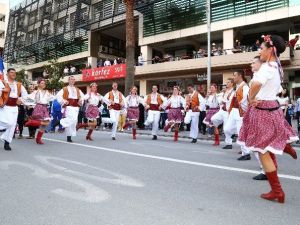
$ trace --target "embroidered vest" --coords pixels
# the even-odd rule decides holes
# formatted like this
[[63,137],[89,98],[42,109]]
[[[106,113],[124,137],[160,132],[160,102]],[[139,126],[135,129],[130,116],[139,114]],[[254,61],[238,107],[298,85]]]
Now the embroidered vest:
[[[10,92],[11,90],[8,83],[3,80],[1,81],[4,85],[6,89],[7,88],[10,90],[7,92],[2,92],[2,95],[0,97],[0,106],[1,108],[5,106],[9,98]],[[17,84],[17,96],[20,97],[21,95],[21,91],[22,85],[19,81]]]
[[[69,96],[69,92],[67,87],[64,87],[63,90],[63,98],[64,100],[68,100]],[[76,89],[77,95],[77,99],[81,98],[80,97],[80,92],[79,88],[75,87]]]

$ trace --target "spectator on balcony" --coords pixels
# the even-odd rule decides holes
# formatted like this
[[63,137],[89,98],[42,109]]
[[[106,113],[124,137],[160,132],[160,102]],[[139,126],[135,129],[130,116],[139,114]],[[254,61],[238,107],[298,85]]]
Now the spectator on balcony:
[[261,44],[259,39],[257,39],[255,43],[253,45],[251,49],[253,50],[251,51],[259,51],[260,50],[260,46]]
[[107,66],[111,66],[111,63],[109,59],[105,59],[107,60],[104,62],[104,67]]
[[153,64],[159,63],[161,61],[160,57],[156,56],[152,59]]
[[201,47],[198,51],[197,56],[197,58],[204,58],[205,56],[205,52]]
[[43,73],[43,77],[46,78],[48,78],[49,75],[47,69],[44,69]]
[[73,64],[73,66],[71,66],[70,71],[72,75],[76,74],[76,68]]
[[117,64],[122,64],[122,60],[119,58],[117,58]]
[[97,66],[98,68],[103,66],[103,62],[101,58],[97,63]]
[[143,66],[144,64],[144,59],[142,55],[142,54],[141,52],[138,58],[138,66]]
[[221,47],[218,47],[218,51],[219,55],[223,55],[223,51]]
[[117,58],[115,58],[114,61],[113,65],[117,65],[118,63]]
[[69,75],[69,69],[66,65],[63,72],[64,74],[65,75]]
[[212,55],[215,56],[219,56],[219,52],[215,45],[214,45],[212,49]]
[[299,35],[296,35],[294,39],[292,39],[289,41],[290,53],[291,57],[294,57],[294,50],[297,43],[299,39]]

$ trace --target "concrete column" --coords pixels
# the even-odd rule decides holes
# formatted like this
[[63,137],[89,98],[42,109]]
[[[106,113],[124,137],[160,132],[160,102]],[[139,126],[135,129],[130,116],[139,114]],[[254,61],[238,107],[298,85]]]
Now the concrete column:
[[140,85],[139,83],[140,90],[139,91],[141,96],[146,96],[147,94],[147,80],[140,80]]
[[223,49],[230,49],[234,48],[234,30],[232,29],[228,30],[224,30],[223,33]]
[[88,57],[88,65],[91,65],[92,68],[96,68],[97,66],[97,57]]
[[145,65],[152,64],[152,57],[153,59],[152,48],[149,46],[141,46],[141,52],[143,57],[146,62],[145,61]]
[[24,72],[27,77],[28,80],[32,81],[33,77],[32,79],[32,71],[26,71]]

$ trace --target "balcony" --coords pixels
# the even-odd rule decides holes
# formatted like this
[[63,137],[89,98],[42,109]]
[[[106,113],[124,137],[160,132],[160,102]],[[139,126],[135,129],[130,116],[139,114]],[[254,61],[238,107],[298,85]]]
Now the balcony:
[[[200,58],[196,59],[191,59],[176,61],[140,66],[136,67],[136,77],[140,77],[152,75],[150,77],[172,76],[173,75],[177,76],[198,73],[207,69],[207,58]],[[213,56],[211,59],[212,71],[217,71],[229,69],[239,68],[243,68],[250,65],[251,59],[258,55],[258,52],[246,52],[244,53],[240,53],[225,55],[217,56]],[[290,51],[288,47],[287,50],[282,54],[280,58],[283,65],[291,64]]]

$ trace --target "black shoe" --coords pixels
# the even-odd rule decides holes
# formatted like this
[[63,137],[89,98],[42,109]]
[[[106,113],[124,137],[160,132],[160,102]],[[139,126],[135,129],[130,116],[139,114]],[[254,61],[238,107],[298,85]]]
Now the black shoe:
[[71,136],[67,136],[67,142],[72,143],[73,143],[72,138],[71,140]]
[[251,160],[251,158],[250,154],[242,156],[241,157],[236,160],[242,161]]
[[267,176],[265,174],[261,173],[258,175],[253,177],[253,180],[259,180],[260,181],[264,180],[268,180]]
[[197,141],[197,139],[192,139],[191,143],[196,143]]
[[152,140],[157,140],[157,136],[155,135],[154,134]]
[[4,146],[4,150],[9,151],[11,151],[12,150],[10,146],[9,142],[5,141]]
[[112,140],[116,140],[116,138],[114,137],[112,137]]
[[234,147],[231,145],[227,145],[222,148],[223,149],[232,149]]

